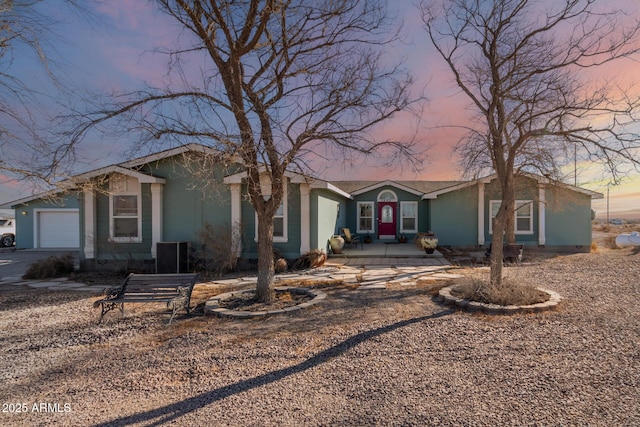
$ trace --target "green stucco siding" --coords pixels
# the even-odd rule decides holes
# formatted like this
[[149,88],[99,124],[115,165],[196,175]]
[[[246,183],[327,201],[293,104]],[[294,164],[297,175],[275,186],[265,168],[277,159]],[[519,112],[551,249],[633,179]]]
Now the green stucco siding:
[[197,244],[201,241],[198,235],[206,223],[216,226],[231,229],[231,195],[228,186],[221,182],[225,172],[222,168],[217,167],[207,176],[205,185],[199,180],[206,178],[195,175],[181,163],[170,157],[161,162],[153,163],[147,166],[149,174],[167,179],[163,191],[163,241],[186,241]]
[[571,191],[558,187],[551,186],[546,188],[546,241],[545,246],[552,247],[563,247],[568,249],[589,250],[592,238],[591,215],[591,196]]
[[[287,186],[287,238],[286,242],[273,242],[274,249],[278,251],[281,256],[288,259],[294,259],[300,256],[301,232],[301,227],[300,214],[301,210],[300,189],[300,185],[289,182]],[[242,188],[241,216],[242,218],[242,257],[249,259],[257,259],[257,241],[256,214],[247,194],[247,186],[243,183]]]
[[477,186],[472,186],[456,191],[439,195],[436,199],[430,201],[430,205],[431,219],[430,224],[431,230],[435,233],[438,238],[438,244],[444,246],[473,246],[477,244],[477,237],[478,233],[477,218],[478,207],[477,198]]

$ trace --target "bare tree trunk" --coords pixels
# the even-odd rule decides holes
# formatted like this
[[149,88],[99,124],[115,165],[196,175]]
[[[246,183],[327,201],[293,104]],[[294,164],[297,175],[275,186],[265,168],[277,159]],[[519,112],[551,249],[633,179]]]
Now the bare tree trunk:
[[510,214],[507,214],[505,226],[505,233],[504,235],[505,239],[505,243],[511,244],[515,243],[515,199],[512,205]]
[[492,286],[501,287],[503,284],[503,255],[504,241],[505,237],[509,243],[509,235],[515,238],[514,231],[509,231],[508,227],[513,228],[515,200],[514,175],[506,169],[502,169],[506,171],[506,176],[499,178],[502,188],[502,202],[494,223],[491,251],[491,265],[490,282]]
[[271,287],[275,276],[275,271],[273,259],[273,222],[272,218],[261,218],[267,215],[258,213],[258,277],[256,289],[256,299],[261,302],[270,302],[273,298],[273,291]]
[[504,221],[504,216],[499,212],[495,219],[491,247],[490,264],[490,284],[498,287],[502,285],[503,259],[503,234],[501,230],[503,230],[505,226]]

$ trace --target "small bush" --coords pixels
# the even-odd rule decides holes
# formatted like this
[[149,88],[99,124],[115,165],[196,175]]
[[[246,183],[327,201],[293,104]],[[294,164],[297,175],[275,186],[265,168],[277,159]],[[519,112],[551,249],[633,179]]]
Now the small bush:
[[29,266],[26,272],[23,276],[23,278],[32,280],[37,279],[43,279],[63,277],[73,273],[74,269],[74,260],[72,254],[68,254],[60,257],[51,256],[46,259],[37,261],[29,265]]
[[605,239],[604,244],[605,242],[605,247],[609,249],[619,249],[615,241],[616,240],[616,236],[607,236]]
[[326,261],[327,256],[323,251],[316,249],[303,254],[299,257],[294,264],[293,269],[296,270],[302,270],[310,268],[316,268],[322,266]]
[[462,279],[460,283],[452,288],[451,293],[456,297],[489,304],[495,304],[503,306],[514,305],[520,306],[539,303],[547,301],[550,297],[547,293],[540,291],[529,285],[517,283],[514,279],[508,278],[503,279],[503,284],[499,288],[490,284],[488,278],[476,276]]
[[197,234],[201,241],[201,246],[196,255],[198,261],[196,264],[198,269],[204,270],[218,275],[235,270],[237,265],[238,258],[237,256],[238,248],[235,244],[232,234],[231,228],[228,224],[216,225],[215,226],[205,221],[203,228]]

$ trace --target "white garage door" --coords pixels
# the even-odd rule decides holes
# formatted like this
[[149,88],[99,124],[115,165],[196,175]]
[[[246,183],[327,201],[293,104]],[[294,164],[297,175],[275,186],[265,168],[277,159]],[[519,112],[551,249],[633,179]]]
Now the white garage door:
[[38,213],[38,238],[39,242],[38,246],[41,248],[78,248],[80,240],[79,225],[79,212],[70,210],[68,211],[43,211]]

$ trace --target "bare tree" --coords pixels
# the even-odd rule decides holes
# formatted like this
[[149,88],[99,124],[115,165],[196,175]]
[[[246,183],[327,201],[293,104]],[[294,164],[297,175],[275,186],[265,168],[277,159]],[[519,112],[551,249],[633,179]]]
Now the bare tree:
[[491,260],[491,285],[502,285],[503,236],[506,231],[508,241],[515,240],[512,223],[515,205],[514,180],[524,170],[557,179],[568,152],[572,154],[576,146],[593,162],[603,162],[617,180],[621,162],[638,165],[640,140],[632,125],[638,122],[640,99],[638,92],[626,92],[615,86],[586,79],[603,65],[626,58],[636,58],[640,47],[640,24],[635,17],[620,10],[604,10],[601,3],[594,0],[564,0],[544,1],[522,0],[433,0],[420,3],[423,19],[429,39],[452,73],[457,85],[471,102],[476,119],[458,146],[466,171],[494,170],[501,185],[502,201],[493,229]]
[[[386,1],[370,0],[248,0],[244,1],[156,0],[158,7],[175,21],[183,31],[176,47],[163,51],[171,57],[169,75],[177,79],[166,87],[124,95],[115,102],[84,116],[85,122],[74,129],[72,144],[79,143],[91,129],[113,122],[122,131],[139,130],[143,144],[155,141],[197,141],[217,149],[229,159],[240,159],[246,170],[249,197],[258,217],[258,281],[256,295],[262,302],[272,299],[271,287],[274,277],[273,252],[273,218],[282,201],[285,170],[307,170],[305,162],[307,153],[337,150],[370,154],[381,148],[392,146],[399,155],[412,155],[411,143],[376,138],[370,131],[395,113],[412,105],[409,91],[412,79],[397,64],[385,65],[382,48],[398,36],[385,10]],[[269,178],[269,188],[262,187],[260,177],[266,173]],[[202,64],[195,72],[189,66],[196,61]]]
[[[58,57],[55,46],[62,42],[55,31],[56,19],[40,10],[44,0],[0,0],[0,170],[7,172],[17,179],[30,180],[36,184],[40,183],[51,184],[59,177],[59,169],[70,160],[70,154],[67,143],[58,144],[43,134],[48,127],[50,118],[40,109],[40,104],[46,96],[39,89],[34,87],[34,82],[25,80],[20,70],[14,67],[16,60],[28,58],[39,66],[39,70],[46,76],[46,80],[55,91],[63,92],[64,86],[55,71],[55,61]],[[88,13],[73,0],[64,0],[64,4],[68,11],[81,14],[88,17]]]

